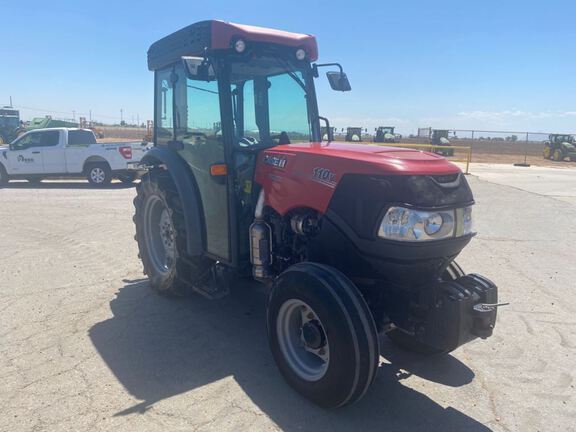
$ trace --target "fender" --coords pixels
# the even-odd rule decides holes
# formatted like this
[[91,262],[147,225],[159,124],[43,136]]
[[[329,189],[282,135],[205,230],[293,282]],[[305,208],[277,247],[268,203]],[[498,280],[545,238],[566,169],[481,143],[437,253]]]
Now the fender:
[[[171,174],[177,189],[182,205],[187,236],[186,242],[188,255],[195,256],[201,255],[205,250],[205,240],[206,234],[202,214],[200,197],[197,184],[193,174],[190,171],[185,161],[181,158],[172,150],[165,148],[156,146],[147,152],[145,156],[142,158],[141,163],[147,165],[157,165],[162,164],[166,166],[166,170]],[[201,232],[200,236],[193,234]]]

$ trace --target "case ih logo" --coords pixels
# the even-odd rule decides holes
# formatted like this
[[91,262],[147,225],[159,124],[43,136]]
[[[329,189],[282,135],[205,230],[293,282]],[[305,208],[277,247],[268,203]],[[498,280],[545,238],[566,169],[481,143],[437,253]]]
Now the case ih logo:
[[264,159],[263,160],[266,164],[280,168],[284,168],[286,166],[287,160],[285,157],[272,155],[264,155]]
[[334,188],[336,187],[336,174],[328,170],[330,169],[317,167],[313,169],[313,180],[323,184],[329,187]]

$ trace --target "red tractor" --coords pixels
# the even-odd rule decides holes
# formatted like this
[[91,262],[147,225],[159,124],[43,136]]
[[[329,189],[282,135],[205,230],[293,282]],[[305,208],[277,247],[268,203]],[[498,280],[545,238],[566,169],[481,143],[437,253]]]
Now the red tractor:
[[216,21],[204,21],[189,26],[154,43],[148,51],[148,65],[155,75],[154,148],[142,159],[148,171],[137,188],[134,219],[140,256],[151,287],[161,294],[182,295],[193,291],[214,299],[225,295],[236,278],[250,278],[268,286],[267,326],[270,348],[281,373],[294,389],[320,406],[337,407],[355,402],[365,394],[375,377],[379,363],[379,332],[404,349],[426,354],[446,353],[475,338],[491,336],[496,320],[497,287],[484,276],[464,273],[454,260],[474,235],[472,227],[473,194],[459,169],[439,155],[407,149],[322,141],[321,120],[330,131],[328,121],[319,115],[314,82],[321,68],[328,67],[327,77],[333,90],[350,91],[349,80],[339,64],[317,64],[317,44],[314,36]]

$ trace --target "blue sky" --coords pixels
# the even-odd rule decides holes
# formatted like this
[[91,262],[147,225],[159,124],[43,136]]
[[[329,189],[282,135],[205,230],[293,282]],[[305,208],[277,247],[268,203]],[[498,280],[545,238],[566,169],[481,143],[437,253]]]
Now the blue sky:
[[576,57],[573,52],[576,39],[576,1],[394,1],[321,2],[313,0],[284,2],[237,0],[201,2],[173,0],[169,2],[128,2],[103,0],[96,2],[33,1],[23,2],[0,0],[2,42],[0,46],[0,104],[7,103],[11,95],[25,118],[46,114],[46,109],[58,117],[69,118],[92,112],[93,119],[118,123],[121,108],[127,121],[152,118],[152,74],[146,68],[146,51],[153,41],[191,23],[212,18],[315,34],[319,42],[320,61],[340,61],[352,82],[353,91],[345,94],[332,92],[322,77],[318,83],[320,109],[337,127],[395,125],[404,133],[412,133],[419,127],[576,132]]

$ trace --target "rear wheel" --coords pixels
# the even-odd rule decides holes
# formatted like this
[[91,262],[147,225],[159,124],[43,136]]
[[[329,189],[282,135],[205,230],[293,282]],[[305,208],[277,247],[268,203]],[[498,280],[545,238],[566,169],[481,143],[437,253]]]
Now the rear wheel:
[[[406,332],[398,328],[397,328],[390,331],[386,334],[392,342],[404,350],[426,355],[443,354],[450,352],[423,343],[416,339],[415,335]],[[452,261],[445,270],[442,276],[442,280],[447,281],[455,280],[465,275],[463,269],[454,261]]]
[[294,265],[280,275],[270,294],[267,312],[268,337],[272,353],[282,375],[295,390],[316,404],[329,408],[340,407],[357,401],[365,394],[375,377],[379,361],[379,351],[377,331],[370,311],[360,293],[351,281],[338,271],[328,266],[307,262]]
[[[202,256],[195,257],[189,256],[186,252],[186,241],[187,237],[181,203],[177,190],[169,174],[161,170],[152,170],[143,177],[141,182],[137,186],[137,195],[134,200],[135,214],[133,219],[135,223],[138,246],[145,273],[149,278],[151,287],[161,294],[181,296],[190,293],[193,285],[201,283],[208,279],[214,262]],[[202,233],[192,233],[198,236]]]
[[101,186],[108,185],[111,181],[111,170],[107,163],[93,163],[88,166],[86,170],[86,176],[89,183],[95,186]]

